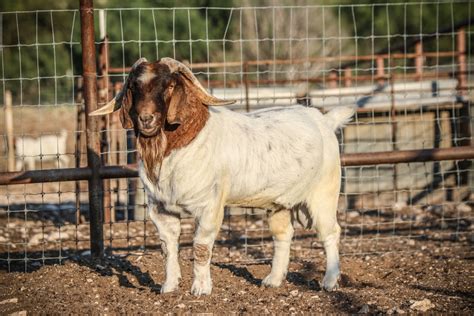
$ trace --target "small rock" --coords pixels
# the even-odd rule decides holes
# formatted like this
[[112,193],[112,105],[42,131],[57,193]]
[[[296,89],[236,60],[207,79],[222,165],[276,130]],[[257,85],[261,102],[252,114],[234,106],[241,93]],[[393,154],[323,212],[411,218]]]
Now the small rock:
[[429,299],[424,299],[420,301],[411,301],[412,304],[411,304],[410,308],[413,310],[422,311],[420,312],[425,312],[432,308],[436,307],[435,306]]
[[299,291],[296,289],[292,291],[291,290],[290,295],[294,297],[297,296],[298,296]]
[[400,202],[396,202],[393,206],[394,207],[392,207],[395,212],[399,212],[403,210],[403,209],[407,207],[407,203],[404,201],[398,201]]
[[360,310],[359,309],[358,314],[365,314],[369,313],[369,305],[365,304],[364,304]]
[[99,264],[97,264],[96,267],[96,269],[100,270],[104,270],[105,268],[106,267]]
[[23,311],[19,311],[9,314],[11,316],[25,316],[27,315],[27,311],[25,310],[21,310]]
[[176,306],[176,307],[181,309],[186,307],[187,306],[183,303],[181,303]]
[[410,246],[414,246],[415,245],[415,241],[413,239],[409,239],[411,240],[408,240],[407,244]]
[[464,203],[460,203],[460,204],[456,206],[456,211],[463,213],[468,213],[472,211],[471,207],[468,205]]
[[13,304],[18,303],[18,298],[10,298],[12,299],[8,299],[1,301],[0,300],[0,305],[12,303]]
[[90,278],[89,278],[85,280],[89,283],[92,283],[94,281]]
[[292,307],[288,310],[291,312],[295,312],[297,310],[293,307]]
[[83,252],[80,254],[83,256],[90,256],[91,255],[91,251],[89,250],[87,250]]
[[360,213],[356,211],[349,211],[351,212],[347,212],[347,217],[351,219],[355,218],[360,216]]

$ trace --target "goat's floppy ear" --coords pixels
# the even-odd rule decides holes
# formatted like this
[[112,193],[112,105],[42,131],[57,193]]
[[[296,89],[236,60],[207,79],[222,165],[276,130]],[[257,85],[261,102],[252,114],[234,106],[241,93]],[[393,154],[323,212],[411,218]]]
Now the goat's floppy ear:
[[132,102],[132,93],[130,89],[131,88],[128,88],[124,95],[122,103],[122,107],[120,109],[120,120],[124,129],[129,129],[133,127],[133,122],[130,116],[129,112],[131,108]]
[[167,100],[168,104],[168,108],[166,117],[168,124],[172,125],[175,124],[182,124],[182,119],[181,114],[183,106],[185,106],[186,100],[186,94],[182,85],[176,85],[174,81],[173,83],[168,86],[168,96]]

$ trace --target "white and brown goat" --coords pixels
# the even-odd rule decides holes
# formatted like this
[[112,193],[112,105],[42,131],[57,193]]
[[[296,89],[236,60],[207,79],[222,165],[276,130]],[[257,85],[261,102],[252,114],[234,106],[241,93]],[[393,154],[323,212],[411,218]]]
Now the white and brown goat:
[[177,289],[181,275],[178,260],[178,241],[180,233],[180,215],[189,213],[196,218],[196,230],[194,240],[194,279],[191,291],[194,295],[210,294],[212,289],[210,267],[213,245],[223,220],[224,206],[258,207],[268,210],[270,230],[274,240],[274,254],[271,272],[262,282],[265,286],[278,287],[286,276],[289,261],[290,245],[293,234],[292,218],[303,217],[307,227],[316,229],[324,245],[327,258],[326,272],[322,284],[325,290],[335,290],[340,273],[338,247],[340,231],[336,216],[341,176],[338,144],[334,131],[353,116],[353,109],[340,108],[323,115],[316,109],[298,105],[268,109],[246,114],[237,113],[218,106],[231,104],[235,101],[221,100],[209,94],[185,65],[169,57],[150,63],[141,57],[133,66],[121,92],[109,103],[92,114],[97,115],[110,113],[119,109],[123,128],[133,128],[138,138],[137,148],[140,156],[139,173],[153,205],[149,208],[150,216],[158,230],[166,258],[166,278],[161,292],[169,292]]

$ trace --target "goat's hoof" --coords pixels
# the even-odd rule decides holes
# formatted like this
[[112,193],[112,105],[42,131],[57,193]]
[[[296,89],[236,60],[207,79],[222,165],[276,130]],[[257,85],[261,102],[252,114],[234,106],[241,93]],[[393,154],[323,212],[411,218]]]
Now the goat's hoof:
[[266,287],[268,287],[275,288],[280,286],[282,282],[282,279],[280,278],[275,277],[271,274],[268,274],[262,281],[262,285]]
[[321,288],[325,291],[329,292],[334,291],[339,289],[338,279],[340,278],[336,277],[324,277],[323,281],[321,282],[320,283]]
[[191,290],[191,294],[197,296],[206,295],[210,295],[212,291],[212,285],[210,281],[202,281],[194,280]]
[[172,282],[170,281],[165,281],[161,288],[161,294],[168,293],[178,290],[179,280],[177,280]]

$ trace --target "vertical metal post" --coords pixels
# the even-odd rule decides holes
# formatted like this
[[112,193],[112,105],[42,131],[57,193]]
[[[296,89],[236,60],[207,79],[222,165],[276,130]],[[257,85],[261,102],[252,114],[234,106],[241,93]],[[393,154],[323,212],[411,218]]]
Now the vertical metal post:
[[423,58],[424,60],[423,53],[423,49],[422,42],[420,41],[415,44],[415,55],[416,53],[415,62],[416,80],[421,81],[423,76],[423,62],[424,64]]
[[458,64],[458,93],[461,95],[466,95],[467,93],[466,89],[467,83],[466,77],[467,72],[466,53],[466,32],[464,28],[459,28],[457,36],[457,42]]
[[[471,146],[472,142],[471,143],[470,108],[470,102],[463,98],[468,94],[467,87],[467,71],[466,48],[466,32],[464,27],[458,30],[457,39],[458,67],[458,95],[462,97],[463,105],[459,112],[459,134],[460,140],[459,142],[461,146]],[[460,185],[469,185],[469,171],[472,162],[469,160],[459,162],[459,168],[461,169],[460,178]]]
[[384,80],[385,75],[384,66],[384,58],[381,56],[377,56],[376,61],[376,69],[377,73],[376,74],[378,79],[377,80],[378,84],[382,86],[385,84],[385,78]]
[[[98,80],[99,94],[99,100],[101,103],[105,103],[111,99],[111,89],[109,89],[108,66],[109,68],[108,59],[108,40],[107,36],[103,36],[99,51],[99,69],[100,79]],[[110,122],[108,116],[103,116],[103,126],[101,135],[102,155],[102,160],[104,163],[110,163],[110,156],[108,153],[110,149],[110,138],[109,140]],[[103,180],[104,192],[104,223],[111,223],[111,194],[110,190],[111,186],[111,180],[108,179]],[[104,29],[104,26],[100,27]]]
[[[82,103],[83,99],[83,79],[78,77],[77,83],[76,96],[75,98],[77,106],[76,111],[76,125],[75,154],[75,168],[80,168],[81,166],[83,145],[84,133],[84,107]],[[81,213],[80,215],[81,207],[81,185],[80,181],[75,181],[75,193],[76,199],[75,203],[76,209],[76,225],[81,224]],[[76,240],[76,249],[77,247],[77,238]]]
[[8,153],[8,171],[15,171],[15,153],[14,149],[13,122],[12,96],[11,91],[9,90],[5,90],[4,98],[5,120],[5,125],[7,137]]
[[249,97],[249,91],[248,72],[248,63],[246,62],[244,62],[243,68],[244,72],[243,76],[244,76],[245,97],[246,103],[246,112],[249,112],[250,110]]
[[81,34],[82,58],[84,88],[83,92],[84,96],[86,115],[87,160],[88,166],[92,171],[92,177],[88,180],[89,202],[90,226],[91,252],[92,256],[97,258],[102,257],[104,253],[103,232],[103,185],[99,173],[99,169],[101,165],[100,152],[99,119],[88,115],[97,108],[97,84],[96,61],[94,34],[94,29],[93,0],[80,0]]
[[345,87],[351,87],[352,85],[352,69],[348,67],[344,69],[344,83]]

